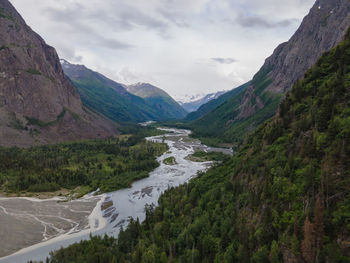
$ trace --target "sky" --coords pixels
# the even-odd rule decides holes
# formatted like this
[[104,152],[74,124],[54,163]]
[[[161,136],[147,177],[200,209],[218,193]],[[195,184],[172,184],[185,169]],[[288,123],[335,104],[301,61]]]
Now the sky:
[[133,84],[139,82],[148,82],[163,89],[177,99],[192,95],[232,89],[250,80],[263,64],[265,60],[279,44],[288,40],[300,25],[303,17],[307,15],[315,0],[59,0],[10,0],[31,28],[42,36],[48,44],[55,47],[60,57],[74,64],[82,64],[118,82],[125,84]]

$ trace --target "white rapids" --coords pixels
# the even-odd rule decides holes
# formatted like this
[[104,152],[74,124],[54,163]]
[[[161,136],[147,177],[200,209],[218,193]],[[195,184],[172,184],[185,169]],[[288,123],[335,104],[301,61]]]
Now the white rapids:
[[[95,235],[102,235],[107,234],[111,236],[117,237],[121,226],[125,229],[130,218],[138,219],[142,222],[145,218],[145,205],[157,205],[158,199],[163,192],[169,188],[178,186],[188,181],[192,178],[196,176],[198,172],[207,170],[212,164],[212,162],[195,162],[185,159],[189,155],[193,153],[198,148],[206,151],[212,149],[202,144],[197,140],[189,139],[190,131],[177,129],[161,129],[170,133],[164,135],[151,137],[146,140],[157,142],[164,142],[168,144],[169,150],[158,159],[160,166],[150,173],[150,177],[134,182],[130,188],[117,191],[101,195],[100,200],[95,208],[89,217],[89,228],[79,231],[72,231],[38,244],[25,248],[7,257],[0,258],[0,263],[25,263],[31,260],[36,261],[45,260],[49,255],[50,252],[70,245],[81,240],[89,239],[90,234]],[[169,157],[176,157],[176,165],[167,165],[163,163],[163,160]],[[104,203],[113,203],[113,205],[101,212],[101,205]]]

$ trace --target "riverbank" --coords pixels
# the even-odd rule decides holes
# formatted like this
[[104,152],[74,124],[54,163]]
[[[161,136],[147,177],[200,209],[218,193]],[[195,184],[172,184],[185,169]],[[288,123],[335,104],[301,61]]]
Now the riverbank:
[[[195,149],[199,148],[206,151],[208,147],[195,140],[188,139],[189,131],[172,129],[161,129],[170,133],[168,134],[147,138],[147,140],[157,142],[164,142],[168,144],[169,150],[157,159],[160,165],[147,178],[134,182],[130,188],[124,189],[118,191],[105,194],[103,196],[94,208],[93,212],[89,217],[89,228],[83,230],[78,232],[67,233],[54,238],[48,241],[23,249],[8,257],[0,259],[0,262],[26,262],[29,260],[44,260],[49,254],[49,252],[89,238],[90,233],[94,235],[102,235],[107,234],[111,236],[117,237],[121,226],[125,228],[128,224],[129,217],[143,221],[145,217],[145,205],[157,204],[159,196],[170,187],[176,187],[186,182],[197,175],[198,172],[208,169],[212,164],[212,162],[197,163],[186,159],[187,156],[194,153]],[[169,166],[163,163],[163,160],[170,157],[175,157],[177,164]],[[100,210],[102,205],[105,211]]]
[[90,187],[86,186],[80,186],[73,189],[67,189],[63,188],[57,191],[49,192],[31,192],[13,193],[9,193],[1,191],[0,192],[0,198],[9,198],[24,197],[33,198],[37,199],[44,200],[55,198],[59,198],[67,200],[71,200],[83,197],[84,195],[90,191],[91,191]]

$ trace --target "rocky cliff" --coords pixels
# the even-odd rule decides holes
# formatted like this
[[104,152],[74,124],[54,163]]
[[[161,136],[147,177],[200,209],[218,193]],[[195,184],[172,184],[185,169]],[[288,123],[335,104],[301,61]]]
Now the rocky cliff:
[[315,4],[303,21],[300,27],[289,41],[280,45],[274,52],[272,56],[267,59],[264,68],[271,68],[270,76],[273,80],[272,84],[267,89],[276,92],[284,92],[291,89],[292,84],[297,80],[301,79],[308,68],[310,68],[323,53],[329,50],[342,40],[346,31],[350,25],[350,0],[317,0]]
[[[343,39],[347,29],[350,25],[350,0],[317,0],[299,28],[289,41],[278,46],[270,57],[266,59],[265,63],[250,83],[246,90],[227,100],[218,107],[199,120],[194,123],[195,134],[199,136],[214,136],[222,138],[227,141],[239,140],[266,120],[274,115],[278,107],[280,101],[284,94],[292,88],[293,83],[302,78],[307,69],[313,65],[322,54],[338,44]],[[212,129],[206,129],[208,122],[213,122]],[[201,132],[205,127],[205,135]]]
[[[317,0],[310,12],[304,19],[300,27],[288,42],[283,43],[276,48],[272,56],[266,59],[265,63],[259,72],[267,72],[267,77],[272,82],[259,92],[256,85],[247,90],[245,98],[240,107],[240,112],[236,119],[244,119],[249,117],[266,106],[262,97],[265,92],[270,92],[274,94],[284,93],[290,90],[293,84],[298,80],[302,78],[307,69],[311,67],[324,52],[328,51],[339,43],[343,38],[347,29],[350,25],[350,0]],[[256,103],[251,103],[253,97]]]
[[112,123],[84,109],[78,93],[64,74],[57,54],[54,48],[47,45],[43,39],[28,26],[8,0],[0,0],[0,145],[13,145],[26,146],[39,143],[49,143],[69,140],[110,136],[116,134],[116,129]]

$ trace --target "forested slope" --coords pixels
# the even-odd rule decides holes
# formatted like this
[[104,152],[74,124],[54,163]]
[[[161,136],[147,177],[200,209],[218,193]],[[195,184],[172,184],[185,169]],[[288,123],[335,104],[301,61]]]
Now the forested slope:
[[162,120],[173,119],[180,119],[185,117],[187,113],[170,95],[163,90],[150,84],[146,83],[138,83],[134,85],[127,86],[127,91],[131,93],[144,99],[147,104],[153,109],[155,109],[158,114],[163,117],[158,119]]
[[303,262],[350,262],[350,161],[350,32],[345,41],[322,57],[313,68],[307,72],[304,79],[296,84],[279,107],[279,113],[250,136],[235,157],[221,165],[213,168],[187,184],[175,189],[168,190],[159,200],[159,208],[147,208],[147,218],[144,223],[132,222],[129,228],[121,233],[118,241],[94,239],[55,253],[49,262]]
[[212,100],[207,103],[203,105],[196,111],[190,113],[186,116],[185,120],[188,121],[194,121],[199,119],[207,114],[216,108],[224,103],[228,103],[229,100],[235,96],[242,92],[249,86],[249,82],[245,84],[228,92],[225,93],[216,99]]
[[[245,136],[256,128],[257,123],[261,124],[262,123],[274,115],[281,99],[281,95],[278,95],[270,93],[266,93],[262,96],[262,91],[269,85],[271,84],[271,80],[268,76],[268,71],[260,71],[254,76],[253,80],[238,88],[236,92],[228,99],[197,120],[196,120],[189,125],[192,129],[195,137],[209,137],[220,138],[222,141],[234,143],[240,142]],[[256,92],[260,94],[262,99],[256,99],[258,98],[251,99],[254,104],[257,105],[264,103],[261,101],[268,102],[268,105],[262,110],[253,115],[249,120],[237,119],[242,109],[240,105],[241,102],[247,99],[247,89],[252,86],[256,87]],[[254,111],[251,109],[247,109],[247,112]]]
[[83,103],[95,111],[118,123],[134,123],[152,120],[161,120],[168,119],[163,116],[160,116],[156,109],[147,104],[143,99],[126,91],[122,84],[116,82],[108,78],[97,72],[93,71],[82,65],[74,65],[65,60],[61,60],[62,66],[65,73],[70,79],[79,92]]

